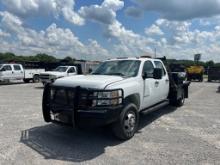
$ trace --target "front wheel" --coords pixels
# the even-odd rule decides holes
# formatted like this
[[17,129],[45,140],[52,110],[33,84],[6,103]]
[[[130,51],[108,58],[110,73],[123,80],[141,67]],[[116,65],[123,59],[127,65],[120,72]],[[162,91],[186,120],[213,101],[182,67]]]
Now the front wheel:
[[118,138],[122,140],[127,140],[133,137],[136,131],[137,131],[139,120],[139,115],[138,110],[135,104],[130,103],[126,105],[122,111],[118,120],[118,121],[113,124],[112,128],[114,135]]
[[49,94],[50,90],[50,86],[48,83],[44,88],[43,96],[42,105],[42,109],[43,117],[45,121],[45,122],[49,122],[51,121],[51,117],[49,107],[49,103],[50,97],[49,99],[50,95]]

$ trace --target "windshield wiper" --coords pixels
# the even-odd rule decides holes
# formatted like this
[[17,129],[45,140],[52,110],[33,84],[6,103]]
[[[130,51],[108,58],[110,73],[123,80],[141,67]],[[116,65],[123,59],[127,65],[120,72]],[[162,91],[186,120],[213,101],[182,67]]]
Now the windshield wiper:
[[122,77],[126,76],[122,73],[109,73],[105,75],[111,75],[124,76]]

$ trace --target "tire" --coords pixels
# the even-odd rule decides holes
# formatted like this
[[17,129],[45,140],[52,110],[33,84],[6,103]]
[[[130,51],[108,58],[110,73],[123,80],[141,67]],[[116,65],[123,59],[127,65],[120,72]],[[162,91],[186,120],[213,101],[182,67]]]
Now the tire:
[[34,75],[33,79],[33,83],[38,83],[40,81],[39,76],[40,75]]
[[48,101],[49,100],[48,96],[49,98],[48,93],[50,89],[50,88],[49,84],[47,84],[44,89],[43,95],[42,108],[43,117],[45,122],[51,122],[51,117],[48,105]]
[[203,75],[201,75],[200,80],[200,82],[203,82]]
[[179,99],[173,100],[172,99],[171,104],[177,107],[180,107],[184,105],[185,101],[185,96],[184,91],[182,91],[181,98]]
[[112,129],[114,134],[118,139],[123,140],[127,140],[133,137],[135,133],[137,130],[139,122],[139,115],[138,110],[135,104],[129,103],[123,108],[123,109],[118,120],[114,124],[113,122]]
[[24,83],[29,83],[31,81],[28,79],[23,79]]

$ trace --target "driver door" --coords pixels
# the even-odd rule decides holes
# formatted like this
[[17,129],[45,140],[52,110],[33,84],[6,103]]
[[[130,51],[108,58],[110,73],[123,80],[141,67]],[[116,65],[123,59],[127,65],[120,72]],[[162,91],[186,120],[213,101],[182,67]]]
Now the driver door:
[[2,78],[6,80],[9,80],[13,78],[13,71],[11,65],[4,65],[2,69]]

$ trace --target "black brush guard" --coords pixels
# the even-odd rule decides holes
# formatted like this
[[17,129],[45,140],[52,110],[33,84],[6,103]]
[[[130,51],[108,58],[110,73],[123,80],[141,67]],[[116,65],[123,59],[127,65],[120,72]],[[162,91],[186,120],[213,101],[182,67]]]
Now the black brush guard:
[[[124,94],[122,89],[106,90],[87,89],[79,87],[68,87],[54,86],[51,84],[47,84],[44,89],[42,105],[43,115],[45,121],[48,122],[52,122],[60,124],[70,125],[74,127],[77,125],[79,116],[78,112],[82,111],[87,112],[85,111],[92,112],[97,112],[97,111],[101,112],[107,109],[114,109],[114,107],[112,106],[118,107],[123,105],[123,98]],[[118,97],[112,98],[98,98],[97,96],[93,96],[95,92],[108,92],[115,91],[117,90],[121,90],[122,95]],[[122,101],[120,104],[116,105],[107,105],[105,106],[93,105],[94,101],[97,102],[97,100],[112,100],[114,99],[121,99]],[[57,91],[62,91],[62,95],[60,95],[57,99],[56,96],[56,92],[59,92]],[[65,122],[59,121],[55,118],[59,116]],[[51,93],[52,89],[54,93],[55,98],[51,98]],[[65,117],[66,115],[66,118],[62,118],[62,116]]]

